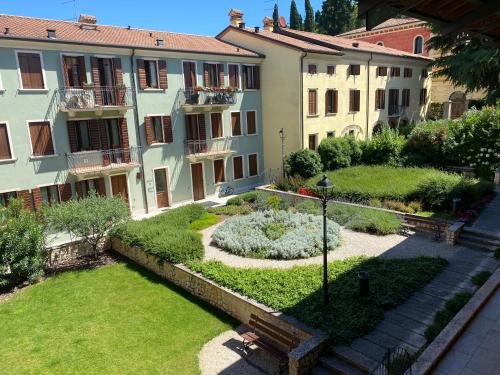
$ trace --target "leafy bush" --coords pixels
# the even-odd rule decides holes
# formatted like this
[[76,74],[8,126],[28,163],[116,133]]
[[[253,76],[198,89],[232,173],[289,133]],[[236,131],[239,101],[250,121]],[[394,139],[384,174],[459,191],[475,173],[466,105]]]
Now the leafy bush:
[[[321,252],[323,235],[322,226],[322,217],[314,215],[295,213],[284,211],[267,211],[263,212],[255,212],[245,216],[230,218],[216,229],[212,237],[213,242],[220,248],[237,255],[246,256],[262,255],[267,258],[286,259],[306,258],[317,255]],[[327,229],[327,234],[329,250],[333,250],[339,243],[339,227],[336,223],[329,221]]]
[[206,211],[200,204],[193,204],[170,210],[164,213],[152,218],[139,221],[130,221],[119,226],[113,231],[114,235],[126,244],[130,246],[139,246],[146,252],[157,256],[162,260],[174,263],[184,263],[188,261],[202,259],[203,255],[203,245],[201,239],[201,235],[194,230],[189,228],[192,224],[204,216]]
[[227,200],[226,204],[229,205],[241,205],[244,203],[252,203],[256,200],[258,193],[257,191],[250,191],[241,194],[235,197],[233,197]]
[[321,172],[322,169],[321,160],[318,154],[314,151],[307,149],[302,149],[288,155],[285,160],[285,170],[287,175],[292,176],[298,175],[304,178],[309,178]]
[[408,213],[415,213],[414,209],[407,205],[403,202],[391,200],[384,200],[383,204],[385,208],[401,212]]
[[473,283],[475,285],[480,287],[481,286],[487,281],[492,274],[491,272],[487,271],[482,271],[473,276],[471,280]]
[[272,185],[275,188],[282,191],[289,191],[298,192],[299,189],[305,185],[305,180],[302,176],[298,175],[293,176],[281,177],[280,177],[275,180]]
[[204,212],[199,219],[195,220],[196,221],[191,222],[188,228],[190,229],[197,230],[201,230],[209,227],[215,224],[219,221],[219,217],[214,213],[210,212]]
[[437,103],[431,103],[428,110],[427,117],[432,120],[439,120],[443,118],[444,112],[444,103],[439,103],[435,102]]
[[440,166],[446,164],[446,146],[450,122],[449,120],[440,120],[438,121],[429,121],[418,123],[410,133],[407,141],[402,150],[408,164],[420,166],[425,165],[433,165]]
[[248,214],[253,211],[251,207],[248,205],[228,205],[226,206],[212,207],[208,209],[208,211],[214,214],[218,215],[229,216],[240,215],[244,215]]
[[356,164],[360,162],[362,154],[362,151],[359,143],[352,137],[341,137],[337,138],[333,137],[327,137],[321,141],[318,150],[324,170],[334,170],[340,168],[348,167]]
[[500,248],[497,248],[494,252],[494,257],[499,260],[500,260]]
[[383,164],[396,166],[401,164],[401,152],[405,141],[403,137],[399,135],[397,130],[391,129],[388,125],[384,125],[381,130],[381,131],[374,135],[371,139],[361,143],[362,155],[362,162],[365,164]]
[[45,245],[42,226],[37,220],[35,215],[23,209],[23,201],[20,199],[12,199],[4,214],[3,220],[0,224],[0,279],[1,287],[8,285],[16,285],[26,280],[31,283],[36,281],[43,275],[43,271],[45,254]]

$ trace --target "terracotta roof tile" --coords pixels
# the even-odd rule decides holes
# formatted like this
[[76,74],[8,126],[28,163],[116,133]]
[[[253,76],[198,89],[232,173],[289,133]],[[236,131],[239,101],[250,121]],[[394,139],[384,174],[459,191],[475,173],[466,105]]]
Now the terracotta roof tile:
[[[415,23],[420,23],[424,24],[427,22],[414,18],[391,18],[374,27],[372,30],[378,30],[386,28],[395,27],[408,24]],[[354,34],[367,32],[366,27],[363,27],[356,29],[337,35],[340,36],[345,36]]]
[[[96,30],[88,30],[80,28],[82,24],[78,22],[73,22],[35,18],[0,14],[0,38],[21,38],[48,41],[47,34],[47,29],[56,29],[56,40],[80,43],[86,43],[109,46],[156,48],[163,50],[169,50],[202,53],[209,53],[251,57],[261,56],[252,51],[226,43],[213,37],[138,29],[113,26],[97,25]],[[164,47],[156,47],[156,38],[164,39]],[[9,35],[4,35],[5,28],[9,28]]]

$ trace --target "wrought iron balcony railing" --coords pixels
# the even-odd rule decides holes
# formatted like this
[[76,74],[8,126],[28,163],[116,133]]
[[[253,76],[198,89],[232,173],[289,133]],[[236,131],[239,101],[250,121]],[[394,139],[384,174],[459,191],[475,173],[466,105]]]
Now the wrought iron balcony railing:
[[72,153],[66,155],[69,172],[73,174],[86,174],[94,172],[102,172],[107,170],[124,169],[129,169],[140,165],[140,147],[132,147],[127,148],[104,150],[95,150]]
[[197,89],[189,88],[191,89],[180,90],[180,105],[183,106],[209,106],[207,105],[218,106],[216,105],[222,106],[226,105],[227,106],[232,105],[236,103],[236,94],[237,92],[231,89],[226,89],[222,88],[218,89]]
[[92,86],[86,86],[84,87],[66,87],[57,91],[59,104],[59,108],[63,111],[74,111],[102,109],[108,107],[128,108],[133,106],[132,94],[131,89],[127,87],[109,86],[94,87]]
[[396,104],[389,104],[388,107],[388,114],[389,116],[398,117],[402,116],[405,114],[408,107]]
[[223,138],[219,139],[199,140],[185,140],[185,156],[194,158],[199,157],[210,157],[221,156],[231,154],[236,152],[231,150],[231,146],[236,147],[237,140],[229,138]]

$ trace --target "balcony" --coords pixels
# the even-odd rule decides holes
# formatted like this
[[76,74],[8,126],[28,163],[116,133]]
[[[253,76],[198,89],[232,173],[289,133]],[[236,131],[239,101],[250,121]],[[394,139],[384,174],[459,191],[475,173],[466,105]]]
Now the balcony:
[[226,157],[237,152],[231,149],[231,146],[235,147],[237,141],[233,139],[227,138],[223,138],[221,139],[199,140],[185,140],[185,154],[187,158],[191,161],[197,161],[203,159],[213,159],[217,158]]
[[389,104],[388,107],[388,116],[391,117],[402,117],[405,115],[408,108],[408,107],[395,104]]
[[179,90],[179,101],[181,108],[183,108],[185,112],[199,111],[203,111],[207,112],[212,111],[221,111],[236,103],[237,97],[236,99],[237,90],[229,88],[196,88],[192,89]]
[[119,171],[126,171],[134,168],[140,166],[140,147],[131,147],[126,149],[97,150],[77,152],[77,153],[66,154],[69,173],[79,177],[85,177],[105,173],[109,173]]
[[83,87],[66,87],[62,89],[58,89],[56,93],[60,111],[68,113],[69,117],[75,117],[78,112],[91,112],[100,117],[106,111],[118,111],[122,116],[128,109],[133,108],[132,92],[130,88],[123,86],[107,86],[103,87],[85,86]]

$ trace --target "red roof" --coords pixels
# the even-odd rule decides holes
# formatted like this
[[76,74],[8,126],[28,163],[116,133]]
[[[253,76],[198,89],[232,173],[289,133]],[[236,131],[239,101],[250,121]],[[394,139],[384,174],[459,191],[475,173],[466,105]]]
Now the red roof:
[[[102,25],[97,24],[95,30],[91,30],[82,28],[82,23],[0,14],[0,39],[16,38],[40,41],[56,41],[108,46],[115,46],[128,48],[132,47],[164,50],[212,54],[230,55],[248,57],[262,57],[258,53],[224,42],[213,37],[157,31]],[[47,29],[52,29],[56,31],[56,40],[47,38]],[[157,38],[164,40],[164,47],[157,46]],[[6,28],[10,29],[7,36],[3,32]]]
[[375,31],[387,28],[392,28],[401,26],[415,23],[416,24],[426,24],[426,22],[415,18],[391,18],[372,28],[372,30],[367,31],[365,27],[358,28],[338,35],[339,36],[348,36],[355,34],[368,32]]

